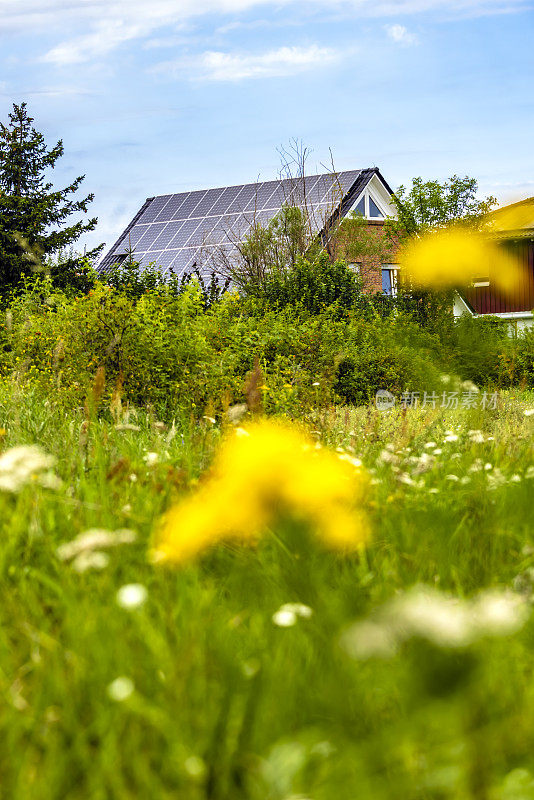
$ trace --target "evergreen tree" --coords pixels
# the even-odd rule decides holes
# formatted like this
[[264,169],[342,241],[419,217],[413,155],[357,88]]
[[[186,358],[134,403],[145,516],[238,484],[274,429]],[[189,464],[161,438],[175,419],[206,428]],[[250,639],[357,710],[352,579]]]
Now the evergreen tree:
[[[73,198],[85,176],[80,176],[64,189],[55,190],[47,178],[47,171],[52,169],[64,151],[61,139],[53,148],[48,148],[42,135],[32,125],[34,119],[27,114],[26,103],[14,106],[7,125],[0,123],[0,293],[4,293],[17,283],[22,275],[41,270],[47,257],[67,251],[84,232],[94,229],[98,219],[80,220],[65,227],[65,221],[73,214],[85,211],[95,195],[91,194],[81,200]],[[69,257],[69,270],[75,271],[78,265],[94,262],[103,245],[78,258]]]

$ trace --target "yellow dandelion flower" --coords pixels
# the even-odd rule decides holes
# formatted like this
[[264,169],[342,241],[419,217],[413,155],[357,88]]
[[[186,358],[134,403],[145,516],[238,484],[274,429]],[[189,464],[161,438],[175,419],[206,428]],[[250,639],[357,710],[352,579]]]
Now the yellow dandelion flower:
[[314,442],[293,427],[263,420],[246,429],[238,428],[224,443],[215,461],[210,478],[195,494],[168,512],[159,528],[154,554],[154,560],[185,561],[218,541],[233,539],[255,541],[264,529],[278,516],[290,513],[309,521],[325,545],[339,549],[357,549],[367,541],[369,534],[368,520],[360,508],[368,482],[358,462],[353,459],[345,460],[325,449],[317,449]]
[[481,233],[458,227],[451,227],[446,229],[433,232],[409,242],[401,251],[399,261],[408,279],[415,285],[439,289],[450,287],[470,285],[476,276],[491,276],[492,282],[508,292],[516,285],[520,274],[520,267],[516,260],[497,243]]

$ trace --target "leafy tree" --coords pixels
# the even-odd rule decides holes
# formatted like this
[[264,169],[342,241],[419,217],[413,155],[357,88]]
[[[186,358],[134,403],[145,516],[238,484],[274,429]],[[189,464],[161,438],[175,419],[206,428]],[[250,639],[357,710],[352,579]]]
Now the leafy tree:
[[[387,218],[384,228],[387,238],[401,245],[409,239],[423,234],[429,231],[455,224],[467,225],[473,228],[482,228],[486,215],[497,202],[496,198],[489,196],[482,200],[477,198],[478,183],[475,178],[454,176],[442,183],[435,180],[425,181],[420,177],[413,178],[410,191],[401,185],[391,198],[396,209],[397,219]],[[443,334],[450,332],[453,321],[453,290],[438,292],[418,289],[400,284],[401,293],[416,310],[415,316],[422,325]]]
[[229,258],[223,248],[216,254],[217,272],[225,278],[229,278],[234,285],[246,293],[258,291],[264,284],[268,276],[274,273],[282,276],[291,272],[300,258],[309,254],[311,248],[318,249],[318,238],[316,233],[310,233],[310,224],[305,211],[295,206],[284,204],[276,216],[265,226],[257,220],[253,222],[247,235],[242,239],[230,236],[230,240],[235,250]]
[[480,201],[477,197],[478,184],[476,179],[466,176],[462,178],[454,174],[449,180],[443,183],[433,180],[425,182],[419,177],[413,179],[409,192],[403,185],[391,196],[397,212],[397,219],[387,219],[386,224],[387,234],[400,240],[421,234],[427,230],[446,226],[452,223],[466,224],[477,227],[481,224],[484,217],[498,201],[491,195]]
[[335,305],[340,314],[354,306],[361,296],[361,282],[359,276],[342,260],[331,261],[326,251],[321,251],[313,258],[298,257],[291,269],[284,272],[274,270],[267,273],[261,286],[249,286],[248,294],[259,298],[270,308],[282,308],[290,305],[298,312],[303,309],[307,314],[319,314],[327,307]]
[[[65,221],[73,214],[87,211],[88,204],[94,199],[93,193],[80,200],[73,198],[85,176],[80,176],[64,189],[56,190],[46,177],[47,171],[52,169],[65,150],[61,139],[53,148],[48,148],[42,135],[32,125],[34,119],[27,114],[26,103],[14,106],[7,125],[0,123],[0,292],[4,293],[20,280],[21,275],[42,270],[47,258],[68,251],[84,232],[94,229],[98,219],[80,220],[65,227]],[[78,261],[91,264],[95,261],[103,245],[78,258],[69,256],[69,264],[60,269],[64,277],[65,269],[76,271],[79,267]]]

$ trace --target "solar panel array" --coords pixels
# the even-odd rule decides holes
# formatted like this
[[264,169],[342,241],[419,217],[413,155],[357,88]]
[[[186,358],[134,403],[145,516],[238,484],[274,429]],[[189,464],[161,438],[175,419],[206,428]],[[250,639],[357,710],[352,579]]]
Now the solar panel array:
[[215,267],[221,256],[231,259],[239,242],[247,235],[254,224],[267,225],[280,211],[284,204],[305,208],[314,233],[322,230],[328,218],[340,207],[342,202],[363,172],[359,170],[294,179],[279,180],[229,187],[158,196],[147,200],[144,206],[99,265],[99,271],[106,272],[113,263],[122,261],[129,252],[133,250],[135,260],[142,265],[153,263],[165,274],[172,273],[178,277],[195,267],[206,273]]

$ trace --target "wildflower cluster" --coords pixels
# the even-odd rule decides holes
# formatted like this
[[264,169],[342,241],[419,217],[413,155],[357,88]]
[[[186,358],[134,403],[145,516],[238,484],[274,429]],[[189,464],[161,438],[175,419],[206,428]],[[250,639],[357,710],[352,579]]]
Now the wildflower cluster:
[[15,493],[20,491],[23,487],[29,484],[36,484],[47,488],[56,489],[61,486],[61,481],[51,470],[55,462],[54,457],[47,454],[40,448],[36,446],[19,446],[8,450],[0,455],[0,491]]
[[109,558],[105,550],[123,544],[129,544],[135,542],[136,538],[135,532],[129,529],[121,529],[114,531],[109,531],[105,529],[93,528],[80,533],[73,541],[64,543],[57,548],[56,555],[62,561],[70,562],[75,571],[81,573],[91,569],[103,569],[109,564]]
[[[394,444],[388,443],[379,454],[376,463],[378,468],[389,468],[398,483],[420,490],[425,489],[431,494],[436,494],[441,490],[434,485],[440,478],[465,488],[479,472],[487,490],[493,490],[505,485],[515,485],[534,478],[534,467],[528,466],[506,475],[501,468],[478,456],[467,464],[467,447],[476,447],[479,453],[484,454],[484,449],[478,449],[478,445],[493,445],[495,438],[478,429],[470,429],[466,432],[446,430],[440,442],[430,441],[424,443],[422,452],[418,454],[410,447],[395,449]],[[451,467],[450,460],[455,462],[454,472],[450,471]],[[492,457],[487,449],[485,455]]]
[[417,586],[400,594],[375,612],[372,617],[355,624],[343,635],[342,643],[346,651],[356,659],[365,659],[375,657],[387,658],[393,656],[403,642],[412,638],[421,638],[438,647],[451,648],[465,648],[483,637],[508,635],[516,632],[524,625],[529,615],[528,605],[523,596],[508,590],[489,590],[481,592],[470,600],[462,600],[427,586]]
[[225,442],[215,462],[211,476],[196,494],[168,512],[161,525],[153,555],[155,560],[180,562],[194,556],[208,546],[230,538],[253,542],[278,515],[290,513],[311,523],[325,544],[336,549],[353,550],[360,547],[367,541],[369,534],[367,518],[361,508],[367,482],[359,461],[344,453],[333,453],[324,449],[290,426],[265,421],[252,425],[248,429],[238,428]]

